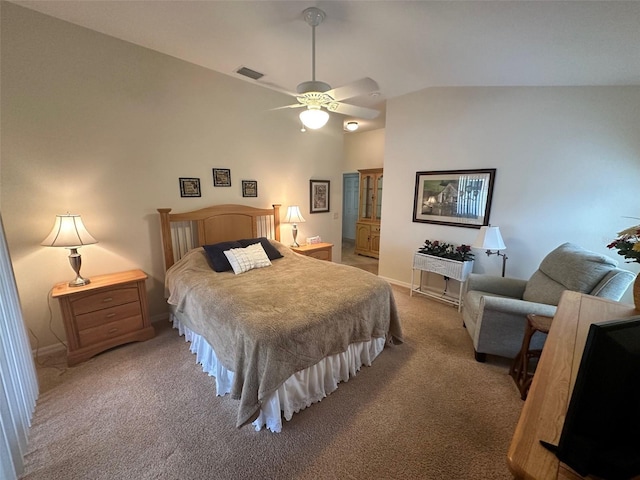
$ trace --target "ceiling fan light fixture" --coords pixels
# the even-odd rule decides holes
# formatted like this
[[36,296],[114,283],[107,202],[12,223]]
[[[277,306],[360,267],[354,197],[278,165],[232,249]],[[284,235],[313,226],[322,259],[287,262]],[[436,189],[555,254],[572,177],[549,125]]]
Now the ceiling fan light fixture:
[[346,123],[346,130],[350,131],[351,132],[356,131],[359,127],[358,122],[354,121],[350,121]]
[[310,129],[317,129],[322,128],[328,121],[329,117],[329,113],[316,106],[309,106],[308,109],[304,110],[300,113],[299,117],[304,126]]

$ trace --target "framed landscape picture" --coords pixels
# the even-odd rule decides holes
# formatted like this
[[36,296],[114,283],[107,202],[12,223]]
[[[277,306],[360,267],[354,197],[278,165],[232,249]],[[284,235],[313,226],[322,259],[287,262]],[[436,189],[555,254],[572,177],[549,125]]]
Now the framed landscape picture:
[[416,172],[415,191],[413,213],[413,222],[420,222],[474,228],[488,225],[496,169],[430,171]]
[[310,180],[310,213],[330,212],[330,181],[326,180]]
[[257,191],[257,181],[253,180],[242,180],[242,196],[245,197],[256,197],[258,196]]
[[180,191],[181,197],[201,197],[200,182],[200,178],[184,178],[179,178],[180,187]]
[[230,187],[231,185],[230,169],[213,168],[213,179],[215,187]]

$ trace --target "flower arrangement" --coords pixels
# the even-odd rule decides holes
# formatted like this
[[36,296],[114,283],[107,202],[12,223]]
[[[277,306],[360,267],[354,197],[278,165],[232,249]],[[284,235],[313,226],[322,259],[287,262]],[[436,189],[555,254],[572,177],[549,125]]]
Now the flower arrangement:
[[464,262],[474,260],[474,255],[471,251],[471,247],[463,244],[458,246],[452,244],[436,241],[425,240],[424,245],[418,251],[421,253],[429,255]]
[[618,233],[618,238],[609,244],[607,248],[612,249],[614,248],[618,250],[618,254],[627,259],[627,263],[635,262],[640,263],[640,224],[626,229]]

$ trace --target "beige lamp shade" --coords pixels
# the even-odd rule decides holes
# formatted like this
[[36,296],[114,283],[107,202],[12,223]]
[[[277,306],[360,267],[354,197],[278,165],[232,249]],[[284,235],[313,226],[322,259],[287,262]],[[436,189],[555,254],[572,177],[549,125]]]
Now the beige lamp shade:
[[300,211],[299,206],[295,205],[293,206],[289,206],[283,223],[290,223],[294,224],[306,222],[302,215]]
[[495,226],[482,226],[478,235],[472,247],[475,248],[487,250],[494,250],[498,251],[507,249],[500,232],[499,227]]
[[40,245],[56,247],[77,248],[84,245],[94,244],[98,241],[88,233],[82,221],[80,215],[70,214],[64,214],[60,215],[56,215],[56,219],[53,227],[50,233],[41,243]]

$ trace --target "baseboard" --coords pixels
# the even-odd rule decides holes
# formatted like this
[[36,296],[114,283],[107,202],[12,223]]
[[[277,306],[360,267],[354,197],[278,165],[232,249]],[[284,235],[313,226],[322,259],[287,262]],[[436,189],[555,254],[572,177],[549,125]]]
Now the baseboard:
[[411,284],[409,283],[399,281],[395,279],[390,278],[381,276],[378,277],[381,278],[385,280],[389,283],[393,285],[404,287],[408,289],[411,289]]
[[32,356],[35,360],[35,358],[53,354],[66,350],[66,346],[60,343],[55,344],[51,345],[32,350]]
[[151,324],[170,321],[169,320],[169,314],[170,313],[167,312],[156,315],[150,317]]

